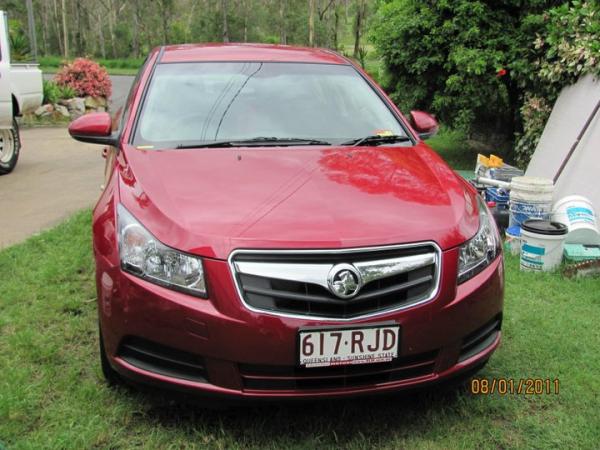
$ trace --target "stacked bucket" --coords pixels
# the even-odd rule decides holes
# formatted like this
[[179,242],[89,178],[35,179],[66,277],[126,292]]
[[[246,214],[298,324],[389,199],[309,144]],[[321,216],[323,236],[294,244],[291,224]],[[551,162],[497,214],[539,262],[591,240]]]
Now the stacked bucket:
[[522,270],[545,271],[553,270],[561,264],[564,253],[573,262],[600,257],[600,236],[595,212],[590,201],[584,197],[575,195],[565,197],[553,204],[554,187],[551,180],[534,177],[516,177],[511,180],[509,226],[506,232],[506,248],[513,253],[520,253],[520,265]]

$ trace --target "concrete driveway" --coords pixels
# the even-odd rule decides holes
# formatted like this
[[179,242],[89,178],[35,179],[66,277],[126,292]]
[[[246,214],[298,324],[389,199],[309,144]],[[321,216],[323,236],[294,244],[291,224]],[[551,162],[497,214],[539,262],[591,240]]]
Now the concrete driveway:
[[22,130],[21,136],[23,145],[18,164],[12,173],[0,177],[0,248],[19,242],[33,234],[53,226],[80,209],[92,206],[100,195],[100,186],[103,181],[104,160],[101,156],[102,146],[79,143],[69,138],[66,127],[59,128],[39,128]]
[[[55,225],[77,211],[94,205],[100,194],[100,187],[103,182],[104,160],[101,156],[102,146],[86,144],[75,141],[69,137],[66,127],[55,128],[34,128],[21,130],[22,146],[20,157],[16,168],[11,174],[0,176],[0,248],[17,243],[36,233]],[[113,95],[111,99],[111,110],[116,111],[124,102],[134,77],[110,76],[113,83]]]

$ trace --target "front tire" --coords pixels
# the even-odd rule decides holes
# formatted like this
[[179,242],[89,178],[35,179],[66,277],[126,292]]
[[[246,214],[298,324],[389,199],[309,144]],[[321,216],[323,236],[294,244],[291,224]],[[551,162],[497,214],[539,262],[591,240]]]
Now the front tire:
[[0,130],[0,175],[8,174],[13,170],[17,163],[21,146],[18,124],[15,117],[13,120],[13,129]]

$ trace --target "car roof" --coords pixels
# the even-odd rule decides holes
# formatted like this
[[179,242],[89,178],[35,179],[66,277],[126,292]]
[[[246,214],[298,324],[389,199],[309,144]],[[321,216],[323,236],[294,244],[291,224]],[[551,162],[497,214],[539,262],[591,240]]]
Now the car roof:
[[183,45],[171,45],[163,47],[160,63],[195,62],[205,62],[216,61],[220,62],[231,61],[289,62],[340,64],[348,65],[349,61],[342,56],[330,50],[315,48],[298,47],[283,45],[253,44],[185,44]]

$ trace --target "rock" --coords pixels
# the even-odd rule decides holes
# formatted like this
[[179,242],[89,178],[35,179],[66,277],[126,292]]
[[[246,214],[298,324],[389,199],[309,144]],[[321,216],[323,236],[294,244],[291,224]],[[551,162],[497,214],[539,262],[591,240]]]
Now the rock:
[[97,99],[99,98],[95,97],[87,96],[89,97],[85,97],[85,107],[90,109],[94,109],[95,110],[100,105]]
[[37,108],[34,113],[36,116],[41,117],[50,115],[54,110],[54,108],[52,104],[46,104]]
[[105,109],[107,106],[107,99],[104,97],[96,97],[95,99],[97,103],[100,107],[104,107]]
[[96,108],[96,112],[106,112],[106,108],[102,106],[100,106]]
[[75,111],[76,112],[80,113],[80,115],[84,113],[86,108],[85,105],[85,99],[80,97],[74,97],[76,98],[69,99],[69,102],[67,106],[72,115]]
[[59,104],[55,104],[54,107],[56,111],[56,112],[60,113],[63,117],[70,118],[70,114],[68,110],[65,106]]

